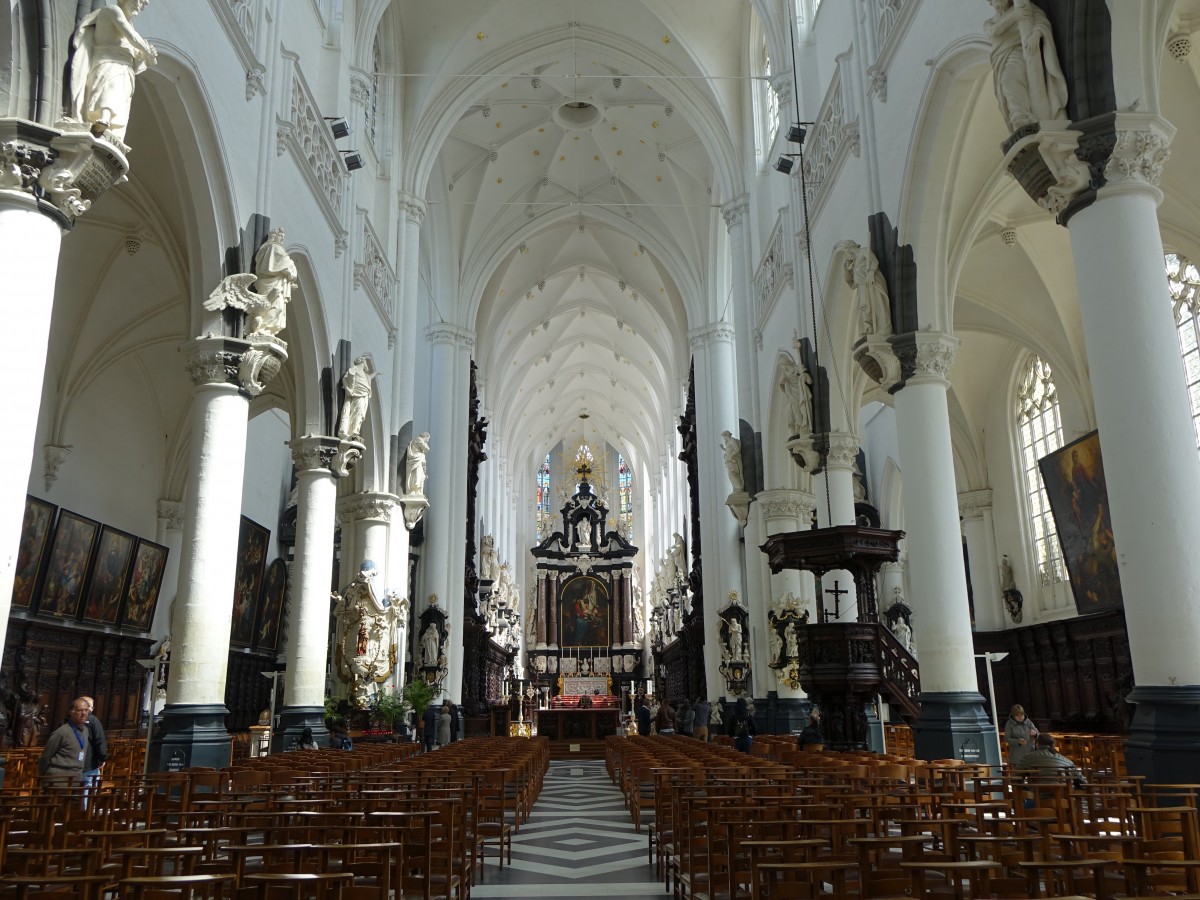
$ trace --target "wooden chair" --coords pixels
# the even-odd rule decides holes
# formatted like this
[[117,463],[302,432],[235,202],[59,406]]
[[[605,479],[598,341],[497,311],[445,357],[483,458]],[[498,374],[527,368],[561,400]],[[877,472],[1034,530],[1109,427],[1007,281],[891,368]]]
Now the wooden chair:
[[[248,875],[241,882],[242,887],[250,889],[251,895],[261,900],[338,900],[343,889],[351,885],[354,876],[348,872],[329,873],[263,873]],[[242,889],[239,893],[244,895],[247,891]]]
[[236,896],[237,877],[230,873],[220,874],[204,874],[133,877],[121,880],[118,885],[118,896],[130,900],[169,900],[176,897],[185,900],[233,900]]

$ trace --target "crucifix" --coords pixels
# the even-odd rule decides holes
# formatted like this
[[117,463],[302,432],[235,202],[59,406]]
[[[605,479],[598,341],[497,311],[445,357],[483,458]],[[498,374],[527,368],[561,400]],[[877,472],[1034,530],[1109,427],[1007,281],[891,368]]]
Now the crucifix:
[[[840,596],[850,593],[847,589],[840,589],[839,580],[834,580],[834,589],[826,589],[824,593],[833,595],[834,599],[833,621],[837,621],[840,617]],[[827,609],[823,609],[824,618],[829,621],[829,613]]]

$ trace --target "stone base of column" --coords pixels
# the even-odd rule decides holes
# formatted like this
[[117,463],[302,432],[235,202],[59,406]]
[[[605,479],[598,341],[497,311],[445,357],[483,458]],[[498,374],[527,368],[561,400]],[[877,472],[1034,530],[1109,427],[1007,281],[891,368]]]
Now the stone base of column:
[[955,758],[970,763],[1000,764],[1000,759],[996,758],[997,745],[994,727],[986,715],[983,696],[976,692],[930,692],[919,695],[921,711],[914,729],[915,758],[926,760]]
[[175,771],[198,766],[218,768],[228,767],[231,760],[231,738],[224,725],[228,711],[223,704],[171,704],[164,707],[151,742],[149,771]]
[[808,716],[812,708],[812,702],[807,698],[779,698],[776,691],[768,691],[767,700],[755,700],[756,718],[756,726],[761,734],[786,734],[798,732],[804,728],[807,723]]
[[1182,784],[1195,782],[1200,766],[1200,685],[1135,687],[1126,700],[1136,705],[1128,738],[1125,744],[1126,765],[1130,776],[1143,776],[1149,784]]
[[272,736],[271,753],[277,753],[287,750],[293,741],[300,737],[305,728],[311,728],[313,737],[321,748],[328,746],[329,740],[329,731],[325,724],[325,706],[290,706],[282,708],[278,717],[278,725]]

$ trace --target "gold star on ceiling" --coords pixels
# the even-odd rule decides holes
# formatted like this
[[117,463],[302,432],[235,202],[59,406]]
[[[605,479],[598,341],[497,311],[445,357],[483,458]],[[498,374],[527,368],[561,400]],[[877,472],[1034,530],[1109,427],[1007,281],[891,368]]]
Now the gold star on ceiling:
[[482,42],[486,38],[486,34],[482,31],[476,32],[476,40]]
[[669,45],[671,42],[671,38],[668,36],[663,36],[662,41],[664,45]]
[[560,155],[559,159],[560,163],[561,161],[565,161],[566,158],[565,155]]
[[659,126],[659,121],[656,120],[652,121],[651,126],[653,129],[657,129]]

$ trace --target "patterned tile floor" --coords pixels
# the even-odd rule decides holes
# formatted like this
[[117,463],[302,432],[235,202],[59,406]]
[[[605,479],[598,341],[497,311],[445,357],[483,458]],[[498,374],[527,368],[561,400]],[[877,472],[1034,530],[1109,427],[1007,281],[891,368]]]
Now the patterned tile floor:
[[619,790],[610,782],[602,760],[552,761],[540,796],[529,819],[513,837],[512,863],[499,870],[491,843],[483,877],[472,890],[472,898],[541,898],[545,900],[599,897],[617,897],[635,900],[665,897],[666,893],[647,860],[646,816],[641,833],[636,832]]

